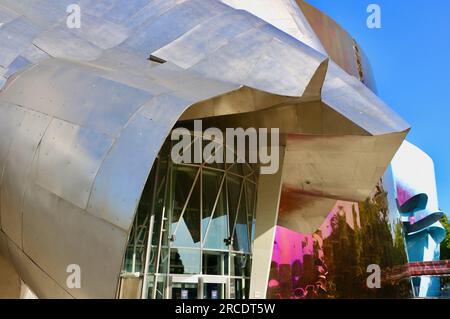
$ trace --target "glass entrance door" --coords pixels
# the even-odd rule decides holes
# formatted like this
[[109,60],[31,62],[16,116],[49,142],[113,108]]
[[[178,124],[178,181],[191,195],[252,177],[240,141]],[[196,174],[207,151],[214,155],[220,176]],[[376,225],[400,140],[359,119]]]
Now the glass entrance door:
[[169,298],[174,299],[229,299],[231,294],[233,294],[230,283],[230,279],[225,276],[200,276],[196,275],[194,276],[172,275],[169,284],[169,288],[170,294]]
[[201,298],[198,280],[197,276],[186,277],[188,276],[171,276],[171,279],[169,283],[169,290],[171,294],[170,299],[197,299]]
[[203,287],[203,299],[225,299],[225,284],[219,283],[205,283]]
[[229,279],[224,276],[204,276],[200,278],[200,282],[202,287],[202,299],[229,299]]

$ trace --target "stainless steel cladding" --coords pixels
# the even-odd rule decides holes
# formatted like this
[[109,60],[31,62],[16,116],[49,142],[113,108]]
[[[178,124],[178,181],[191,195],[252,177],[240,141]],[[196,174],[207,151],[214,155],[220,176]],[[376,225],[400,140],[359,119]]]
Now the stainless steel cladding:
[[[370,191],[369,185],[379,177],[410,128],[367,88],[322,54],[250,13],[235,9],[219,1],[187,0],[102,1],[74,0],[2,0],[0,6],[0,203],[2,247],[7,251],[20,275],[39,297],[98,298],[114,298],[129,233],[143,189],[158,152],[173,127],[180,118],[199,118],[240,115],[260,119],[258,126],[273,127],[288,112],[309,112],[313,119],[305,126],[303,117],[285,130],[284,134],[317,134],[324,139],[327,132],[324,126],[326,114],[336,114],[334,128],[342,124],[339,134],[367,137],[375,145],[386,137],[390,142],[378,148],[381,155],[378,161],[361,162],[361,171],[368,167],[373,175],[364,177],[358,199]],[[68,289],[66,268],[71,264],[78,264],[83,272],[81,289]],[[68,29],[66,7],[74,2],[82,8],[81,29]],[[325,195],[348,196],[353,189],[335,193],[330,185],[319,186]],[[300,167],[294,165],[287,168],[295,177]],[[357,139],[361,146],[356,152],[364,152],[367,145]],[[345,153],[345,143],[338,143],[339,152]],[[148,61],[151,54],[158,59],[161,63]],[[323,172],[316,176],[319,181],[328,175]],[[304,182],[300,179],[292,181],[297,186]],[[312,146],[311,152],[321,152]]]

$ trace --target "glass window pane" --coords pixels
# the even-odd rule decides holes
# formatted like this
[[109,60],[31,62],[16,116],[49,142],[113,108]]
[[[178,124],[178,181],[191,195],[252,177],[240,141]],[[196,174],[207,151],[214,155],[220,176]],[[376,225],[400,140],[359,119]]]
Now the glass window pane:
[[231,254],[230,267],[230,276],[250,276],[250,271],[249,273],[250,267],[249,268],[250,263],[250,258],[248,255],[242,254]]
[[254,220],[255,212],[255,189],[255,185],[247,181],[245,184],[246,184],[246,193],[247,213],[247,217],[248,229],[250,236],[250,245],[252,241],[253,243],[254,238],[255,218]]
[[133,246],[130,246],[130,244],[127,248],[125,258],[124,267],[124,271],[127,272],[132,272],[133,254]]
[[245,252],[249,252],[249,242],[248,232],[247,217],[245,203],[245,197],[242,197],[240,206],[239,207],[239,213],[237,217],[235,226],[233,242],[233,250]]
[[156,267],[157,253],[158,251],[156,246],[152,246],[150,251],[149,262],[148,273],[155,273],[156,271]]
[[173,169],[172,174],[171,192],[172,200],[172,223],[176,224],[180,217],[184,206],[188,198],[189,193],[193,185],[195,178],[197,174],[198,170],[197,168],[185,167],[176,165]]
[[[175,194],[174,198],[171,231],[173,241],[172,246],[179,247],[200,247],[200,187],[198,178],[189,199],[189,194],[196,175],[199,169],[186,167],[177,167],[174,171],[174,180],[173,184],[174,186],[173,190]],[[189,200],[183,215],[183,209],[188,198]]]
[[[156,299],[164,299],[165,297],[165,293],[167,280],[167,276],[157,276],[156,283],[157,281],[156,292]],[[151,296],[151,294],[148,295]]]
[[229,248],[224,241],[229,237],[228,230],[228,221],[225,190],[225,187],[223,187],[213,219],[211,220],[204,244],[204,248],[211,249],[220,249],[225,250]]
[[[130,238],[129,244],[128,244],[125,256],[124,269],[125,272],[142,272],[144,271],[143,267],[145,262],[146,244],[146,239],[140,240],[142,241],[137,240],[137,236],[139,236],[139,232],[135,231],[135,227],[133,227]],[[136,242],[135,240],[136,237]]]
[[170,264],[170,273],[175,274],[200,274],[200,250],[190,249],[171,249]]
[[167,169],[168,161],[165,157],[165,159],[160,158],[159,161],[159,167],[158,178],[156,186],[156,190],[155,211],[155,219],[152,238],[152,245],[158,245],[159,241],[162,213],[164,206],[164,198],[166,187],[167,173]]
[[212,275],[228,275],[228,253],[222,252],[205,251],[203,254],[203,274]]
[[239,197],[241,189],[242,179],[236,176],[231,175],[227,175],[228,194],[228,198],[229,218],[230,218],[229,222],[230,232],[228,233],[232,234],[236,218],[237,210],[239,201]]
[[202,236],[203,240],[205,237],[207,228],[210,221],[216,198],[218,194],[220,185],[223,177],[223,173],[210,170],[204,169],[202,170],[203,186],[202,184],[203,192],[203,208],[202,231],[203,235]]
[[168,273],[168,261],[169,263],[168,248],[166,247],[162,247],[161,250],[160,260],[159,265],[159,269],[158,273],[164,274]]
[[152,209],[153,197],[155,188],[155,184],[156,172],[158,165],[158,159],[153,166],[146,184],[143,191],[139,204],[136,218],[139,225],[147,225],[146,221],[147,217],[151,214]]

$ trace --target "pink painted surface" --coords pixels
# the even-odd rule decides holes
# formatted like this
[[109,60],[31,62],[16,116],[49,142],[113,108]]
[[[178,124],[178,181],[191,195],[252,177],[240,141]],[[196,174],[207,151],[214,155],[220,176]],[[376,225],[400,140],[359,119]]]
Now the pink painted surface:
[[415,195],[412,189],[409,188],[401,183],[402,182],[397,181],[397,187],[396,185],[397,195],[397,199],[398,203],[400,206],[404,204],[404,203]]

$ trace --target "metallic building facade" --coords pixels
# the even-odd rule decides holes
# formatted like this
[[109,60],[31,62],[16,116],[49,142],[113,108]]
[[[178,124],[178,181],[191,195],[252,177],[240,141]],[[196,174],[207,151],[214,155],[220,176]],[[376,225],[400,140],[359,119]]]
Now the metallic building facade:
[[[23,282],[40,298],[120,298],[130,240],[140,241],[133,226],[139,224],[139,208],[145,200],[146,185],[150,185],[166,140],[175,126],[202,119],[206,127],[280,128],[282,142],[278,149],[281,165],[277,174],[255,176],[255,221],[246,222],[249,254],[252,262],[247,275],[240,275],[246,292],[240,297],[265,298],[277,225],[299,232],[312,233],[321,225],[336,201],[364,201],[381,178],[410,127],[362,82],[359,69],[356,77],[330,52],[306,17],[310,15],[294,0],[267,1],[267,5],[279,8],[288,18],[270,19],[270,6],[257,14],[249,1],[187,0],[100,1],[70,0],[1,0],[0,5],[0,215],[0,250],[14,266]],[[237,296],[229,281],[232,276],[229,269],[227,278],[216,281],[199,271],[190,280],[224,285],[224,297]],[[82,28],[68,28],[66,8],[76,3],[81,7]],[[67,286],[68,265],[77,264],[82,271],[81,288],[71,288]],[[148,297],[141,283],[156,273],[135,271],[137,282],[132,297]],[[169,268],[164,298],[179,294],[173,280],[181,267]],[[241,216],[238,207],[227,210],[227,216]],[[280,199],[288,196],[291,202],[287,208],[280,207]],[[152,258],[152,248],[143,257],[147,268]],[[247,180],[243,167],[239,169],[238,180]],[[173,233],[162,239],[174,243]],[[198,229],[191,238],[202,238]],[[223,167],[223,177],[232,168]],[[227,231],[235,232],[236,221]],[[172,217],[181,219],[172,209]]]
[[372,68],[368,59],[363,50],[348,32],[333,20],[303,0],[298,0],[297,3],[304,13],[305,17],[320,40],[328,55],[341,67],[348,73],[358,78],[376,94],[376,84],[373,75]]
[[[272,298],[311,299],[320,298],[412,298],[441,297],[440,277],[432,271],[440,257],[440,243],[446,236],[445,229],[439,221],[443,214],[439,209],[434,168],[432,159],[416,146],[405,141],[396,154],[389,167],[372,193],[365,201],[357,202],[337,201],[320,227],[313,233],[297,233],[283,227],[278,227],[275,240],[267,295]],[[377,265],[381,271],[381,285],[379,289],[370,289],[366,282],[369,275],[368,269],[369,265]],[[280,210],[295,204],[295,199],[288,196],[281,198]]]
[[[268,296],[272,298],[293,299],[378,298],[413,298],[411,283],[409,277],[394,281],[389,278],[392,269],[404,266],[408,263],[402,225],[396,215],[397,211],[390,211],[388,207],[387,192],[380,183],[368,199],[361,202],[338,201],[318,230],[311,234],[301,234],[282,227],[277,228],[268,291]],[[367,285],[367,279],[372,272],[367,270],[370,265],[376,265],[381,272],[380,288],[372,288]]]

